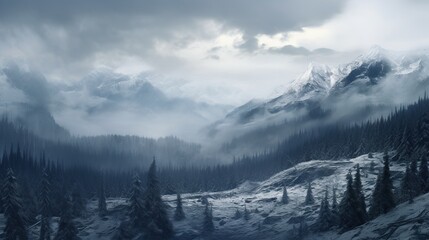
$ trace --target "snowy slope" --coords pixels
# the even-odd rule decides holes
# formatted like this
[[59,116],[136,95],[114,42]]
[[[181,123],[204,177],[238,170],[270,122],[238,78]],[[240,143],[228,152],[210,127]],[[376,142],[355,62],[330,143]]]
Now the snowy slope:
[[[345,180],[347,172],[359,163],[362,169],[362,181],[368,205],[377,174],[377,170],[371,171],[370,166],[371,162],[376,163],[376,169],[382,166],[382,154],[374,154],[373,159],[365,155],[352,159],[346,159],[338,161],[316,160],[298,164],[293,168],[283,171],[262,182],[245,182],[237,188],[228,191],[182,194],[184,210],[187,217],[183,222],[173,222],[177,239],[199,239],[202,222],[204,207],[201,201],[201,197],[207,197],[213,208],[214,221],[216,229],[213,234],[213,239],[284,239],[291,234],[291,230],[298,227],[301,219],[305,219],[310,229],[318,215],[319,204],[326,188],[336,187],[338,202],[345,189]],[[426,211],[422,213],[423,210],[429,210],[429,195],[425,195],[416,199],[414,204],[402,204],[390,213],[380,217],[360,227],[340,235],[334,231],[321,234],[308,235],[307,239],[379,239],[378,234],[392,234],[390,239],[401,239],[405,236],[410,236],[417,231],[425,232],[425,226],[429,223],[421,223],[421,219],[425,220],[428,216]],[[97,200],[93,199],[88,204],[88,213],[86,217],[76,220],[82,239],[110,239],[125,216],[126,199],[107,199],[109,215],[102,219],[96,213]],[[308,180],[312,181],[313,192],[316,202],[313,206],[303,206],[306,192],[306,186]],[[394,185],[398,186],[400,177],[404,166],[394,163],[391,166]],[[287,186],[290,202],[287,206],[280,203],[283,181]],[[251,213],[249,221],[242,218],[234,220],[234,214],[237,209],[243,213],[245,205]],[[175,204],[175,196],[167,195],[163,197],[169,208],[170,216],[172,216]],[[417,220],[396,228],[395,222],[402,222],[417,216],[422,217]],[[38,226],[37,224],[29,230],[36,236]],[[54,219],[54,230],[58,219]],[[0,225],[2,221],[0,216]]]

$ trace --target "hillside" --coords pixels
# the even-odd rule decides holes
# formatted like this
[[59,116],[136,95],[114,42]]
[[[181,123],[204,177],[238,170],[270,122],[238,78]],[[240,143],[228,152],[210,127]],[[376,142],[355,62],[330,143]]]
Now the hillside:
[[[391,212],[348,232],[339,235],[336,230],[321,234],[313,232],[313,225],[318,216],[319,206],[325,189],[337,188],[337,199],[340,200],[345,188],[345,180],[347,172],[357,164],[361,165],[363,187],[368,205],[377,174],[377,168],[381,166],[382,154],[378,153],[369,158],[367,154],[351,159],[345,159],[336,161],[328,160],[314,160],[299,164],[292,168],[283,171],[262,182],[245,182],[237,188],[228,191],[195,193],[182,195],[186,220],[179,222],[173,222],[176,233],[176,239],[206,239],[200,237],[200,233],[204,208],[201,200],[206,197],[213,208],[213,216],[216,229],[213,233],[213,239],[293,239],[293,234],[303,220],[311,231],[306,239],[380,239],[380,236],[390,236],[390,239],[401,239],[417,234],[426,234],[427,225],[423,220],[429,217],[427,210],[429,206],[429,194],[417,198],[413,204],[406,203],[398,206]],[[77,220],[80,231],[79,235],[84,239],[105,238],[110,239],[125,216],[126,199],[120,198],[109,198],[107,202],[110,215],[101,219],[96,213],[97,200],[90,200],[87,206],[88,210],[86,216]],[[391,163],[392,180],[397,188],[404,168],[401,164]],[[315,199],[315,204],[307,206],[303,205],[308,181],[312,181],[313,192]],[[281,204],[282,186],[283,181],[287,186],[290,201],[288,205]],[[171,216],[175,206],[175,195],[165,195],[163,200],[167,203]],[[250,212],[250,219],[246,220],[242,217],[235,220],[234,215],[237,209],[243,213],[245,205]],[[37,224],[30,227],[36,236]],[[54,230],[57,224],[54,218]],[[331,193],[328,201],[332,201]]]

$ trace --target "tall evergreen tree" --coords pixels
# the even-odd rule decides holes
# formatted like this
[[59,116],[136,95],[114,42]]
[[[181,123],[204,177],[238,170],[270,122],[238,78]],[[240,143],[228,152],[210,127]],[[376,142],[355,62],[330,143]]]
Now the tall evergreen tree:
[[184,219],[185,218],[185,214],[183,210],[182,201],[182,199],[180,193],[177,193],[176,206],[175,215],[174,213],[174,218],[176,221],[180,221]]
[[358,163],[356,166],[356,170],[355,177],[353,183],[354,189],[356,194],[359,207],[358,208],[359,214],[359,218],[360,224],[361,224],[365,223],[368,217],[366,208],[365,197],[363,190],[361,178],[360,167]]
[[85,210],[85,202],[83,198],[81,193],[81,189],[76,185],[75,186],[72,193],[72,213],[74,217],[81,217],[83,214]]
[[407,164],[405,172],[401,180],[400,190],[399,199],[402,203],[403,202],[408,200],[409,204],[413,202],[413,196],[411,183],[410,170],[409,164]]
[[397,158],[401,161],[405,161],[409,159],[413,156],[415,146],[413,138],[413,132],[409,129],[411,128],[406,127],[404,130],[401,141],[401,143],[398,148]]
[[421,192],[421,183],[419,174],[418,170],[417,161],[415,157],[413,158],[412,159],[410,165],[410,180],[412,197],[414,198],[418,196]]
[[324,198],[322,200],[320,207],[318,219],[316,223],[319,231],[325,231],[329,230],[329,228],[333,226],[333,221],[332,214],[331,210],[329,206],[328,196],[328,192],[326,189]]
[[202,233],[205,234],[209,234],[214,231],[213,217],[212,212],[212,208],[210,207],[209,209],[209,204],[206,204],[205,207],[203,223],[202,229]]
[[389,158],[386,152],[383,158],[384,158],[384,165],[382,173],[378,176],[375,188],[372,195],[371,206],[369,212],[370,218],[374,218],[380,215],[388,212],[396,206],[392,189],[393,189],[393,186],[390,174]]
[[424,154],[421,158],[419,169],[419,175],[421,183],[421,189],[422,193],[427,193],[429,190],[429,176],[428,163],[427,159],[425,155]]
[[20,240],[24,240],[28,239],[27,230],[26,231],[25,221],[24,217],[22,213],[22,206],[21,199],[18,193],[18,186],[17,181],[12,170],[9,167],[1,192],[3,196],[2,200],[4,205],[4,215],[6,219],[4,231],[4,236],[6,240],[14,240],[18,239]]
[[339,205],[339,214],[340,226],[345,230],[353,228],[361,224],[360,218],[359,205],[358,198],[353,187],[353,181],[352,176],[350,171],[347,175],[347,186],[345,192],[341,201]]
[[152,232],[154,234],[157,236],[152,236],[152,238],[168,239],[173,236],[173,228],[172,224],[169,219],[166,211],[166,207],[161,197],[161,192],[158,180],[156,174],[156,163],[154,159],[149,169],[147,177],[147,186],[145,194],[145,209],[147,213],[148,219],[148,223],[154,226],[159,230],[156,234]]
[[107,214],[107,207],[105,194],[104,177],[102,177],[99,189],[98,198],[98,210],[99,216],[103,217],[104,216]]
[[339,223],[339,213],[337,199],[336,193],[336,189],[335,186],[332,190],[332,207],[331,211],[332,215],[332,219],[333,225],[338,225]]
[[315,203],[314,198],[312,193],[312,189],[311,182],[308,183],[308,184],[306,196],[304,204],[306,205],[310,205]]
[[284,185],[283,184],[283,188],[282,201],[280,201],[284,204],[288,204],[289,203],[289,199],[286,186]]
[[40,194],[40,210],[41,220],[40,233],[39,240],[50,240],[51,238],[52,231],[50,222],[51,214],[51,202],[50,197],[51,185],[49,180],[49,176],[47,172],[47,171],[46,167],[42,175]]
[[246,206],[245,205],[244,212],[244,218],[246,221],[250,219],[250,213]]
[[141,181],[137,173],[134,177],[133,183],[130,194],[129,203],[129,216],[131,223],[133,227],[142,229],[144,228],[147,221],[147,217],[145,208],[144,207],[143,194],[142,190]]
[[427,113],[424,113],[422,117],[420,119],[417,126],[417,134],[416,149],[420,156],[426,156],[429,150],[429,117]]
[[78,234],[78,230],[73,220],[73,216],[72,205],[71,201],[70,196],[66,195],[64,199],[62,209],[61,208],[62,211],[58,228],[56,235],[54,239],[55,240],[76,240],[80,238],[76,235]]

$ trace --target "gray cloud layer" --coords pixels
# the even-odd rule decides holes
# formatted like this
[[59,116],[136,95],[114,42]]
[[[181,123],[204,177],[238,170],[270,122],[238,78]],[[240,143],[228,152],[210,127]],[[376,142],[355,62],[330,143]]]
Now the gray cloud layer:
[[[121,54],[144,56],[160,63],[172,64],[173,59],[166,59],[154,53],[154,42],[159,39],[170,41],[177,45],[185,45],[192,41],[194,37],[202,38],[209,37],[199,23],[205,20],[213,20],[220,24],[226,29],[238,29],[244,33],[244,40],[243,49],[254,48],[254,36],[261,33],[270,34],[284,31],[299,30],[304,26],[315,25],[331,17],[340,11],[343,1],[337,0],[320,1],[316,0],[275,0],[266,2],[241,0],[233,1],[222,0],[218,1],[211,1],[207,0],[197,1],[179,0],[175,1],[159,0],[149,0],[139,1],[135,0],[123,1],[108,0],[100,1],[88,1],[84,0],[70,1],[44,0],[39,1],[25,0],[17,0],[13,1],[1,0],[0,5],[0,39],[3,43],[11,45],[27,58],[35,59],[43,51],[46,64],[53,62],[64,68],[72,68],[71,64],[91,65],[100,54],[111,52],[116,55]],[[179,31],[184,36],[177,36]],[[190,36],[185,34],[191,30]]]

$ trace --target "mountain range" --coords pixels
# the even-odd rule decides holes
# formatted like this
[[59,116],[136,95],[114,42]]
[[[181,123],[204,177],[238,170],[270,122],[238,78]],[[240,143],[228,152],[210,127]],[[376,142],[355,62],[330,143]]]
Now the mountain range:
[[283,93],[273,98],[262,100],[252,100],[228,113],[225,118],[216,122],[207,128],[207,133],[212,136],[222,138],[226,136],[236,142],[245,142],[256,136],[261,140],[253,143],[248,149],[255,149],[256,145],[260,146],[259,151],[282,140],[291,134],[303,129],[316,126],[322,126],[327,124],[358,123],[387,113],[398,107],[411,103],[419,97],[424,95],[429,86],[429,56],[425,54],[404,53],[388,51],[378,46],[374,46],[366,53],[358,57],[352,62],[333,67],[311,62],[305,72],[284,88]]

